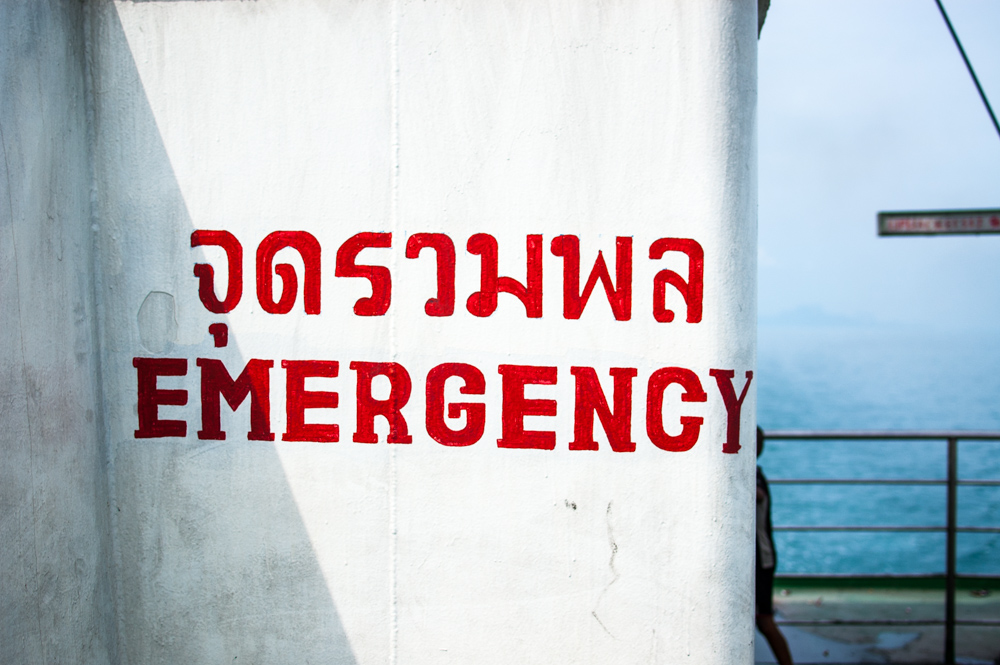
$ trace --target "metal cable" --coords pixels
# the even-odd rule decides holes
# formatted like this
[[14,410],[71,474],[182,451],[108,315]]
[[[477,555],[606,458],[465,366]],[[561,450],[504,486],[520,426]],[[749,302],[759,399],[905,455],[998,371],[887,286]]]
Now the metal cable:
[[1000,126],[983,89],[980,84],[969,59],[966,54],[957,34],[946,12],[941,0],[935,0],[938,8],[959,51],[990,117],[999,137],[1000,135]]

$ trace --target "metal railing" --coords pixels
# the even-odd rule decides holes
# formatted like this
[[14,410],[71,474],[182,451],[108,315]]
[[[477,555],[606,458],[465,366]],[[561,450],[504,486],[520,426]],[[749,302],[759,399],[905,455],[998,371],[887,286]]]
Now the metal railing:
[[[956,570],[956,537],[958,533],[1000,533],[1000,527],[962,526],[957,525],[958,486],[1000,486],[1000,480],[960,480],[958,476],[958,441],[1000,441],[1000,432],[935,431],[931,432],[886,431],[813,431],[783,430],[765,432],[765,440],[814,441],[818,440],[861,441],[891,440],[898,441],[942,441],[947,443],[947,466],[945,479],[827,479],[817,478],[799,479],[783,478],[769,479],[769,484],[776,485],[947,486],[945,525],[904,526],[894,525],[864,526],[832,525],[814,526],[773,525],[774,531],[795,532],[940,532],[946,533],[945,556],[945,620],[782,620],[777,623],[784,625],[846,626],[877,625],[896,626],[943,625],[945,631],[943,661],[946,665],[955,665],[955,626],[1000,626],[1000,620],[956,620],[955,603],[957,580],[961,577]],[[867,576],[892,578],[900,576],[889,575]]]

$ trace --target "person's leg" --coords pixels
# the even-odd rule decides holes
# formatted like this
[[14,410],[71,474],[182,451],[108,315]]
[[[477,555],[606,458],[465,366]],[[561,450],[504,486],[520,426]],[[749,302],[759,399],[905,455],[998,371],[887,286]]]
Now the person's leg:
[[773,614],[756,614],[756,623],[757,627],[766,639],[779,665],[793,665],[793,663],[787,642],[775,623]]
[[774,568],[763,568],[757,564],[755,574],[755,617],[757,627],[766,639],[779,665],[794,665],[787,642],[774,621],[773,596],[773,583],[775,572]]

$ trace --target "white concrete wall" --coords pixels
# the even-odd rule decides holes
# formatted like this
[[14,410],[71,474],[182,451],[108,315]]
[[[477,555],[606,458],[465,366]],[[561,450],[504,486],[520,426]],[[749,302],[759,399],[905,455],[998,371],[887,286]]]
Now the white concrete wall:
[[[756,9],[754,3],[638,1],[623,4],[402,2],[100,3],[92,6],[97,170],[108,386],[125,651],[132,662],[207,660],[383,662],[739,662],[751,659],[751,454],[725,455],[726,410],[708,370],[730,368],[740,377],[754,366],[755,218],[754,145]],[[322,245],[322,312],[269,314],[255,301],[253,252],[267,233],[306,230]],[[609,368],[634,367],[634,453],[571,451],[574,389],[570,367],[595,366],[610,393]],[[599,248],[613,265],[615,235],[634,238],[634,313],[629,321],[615,321],[599,289],[581,320],[562,318],[561,260],[548,250],[552,238],[565,232],[581,236],[585,278]],[[223,422],[227,441],[201,441],[198,358],[222,358],[234,376],[252,358],[270,360],[273,441],[247,441],[249,403]],[[425,376],[442,361],[474,364],[486,378],[486,432],[474,446],[450,449],[433,441],[423,426]],[[501,273],[523,278],[526,235],[544,235],[544,316],[533,319],[506,293],[493,317],[474,317],[463,305],[478,285],[479,259],[465,251],[465,241],[476,232],[491,232],[499,241]],[[380,444],[355,443],[355,376],[350,361],[400,362],[414,381],[404,412],[414,442],[390,446],[380,419]],[[651,310],[653,275],[667,264],[685,275],[683,263],[649,261],[648,248],[659,237],[695,238],[705,249],[705,317],[700,324],[655,322]],[[529,388],[529,397],[557,399],[556,417],[528,419],[529,427],[557,432],[555,451],[500,449],[500,363],[558,367],[557,386]],[[705,404],[683,405],[676,386],[668,396],[667,422],[688,414],[706,418],[699,445],[685,454],[660,451],[644,436],[645,384],[653,370],[672,365],[695,370],[710,397]],[[310,390],[337,390],[341,406],[309,417],[341,427],[338,443],[284,443],[284,360],[338,360],[339,377],[313,380]],[[135,357],[187,358],[186,376],[159,378],[161,387],[187,390],[186,406],[160,406],[162,417],[186,421],[187,437],[137,439]],[[210,314],[199,300],[192,266],[207,261],[226,273],[219,248],[190,248],[195,229],[228,229],[244,245],[244,299],[229,314]],[[337,248],[360,231],[393,233],[392,248],[367,250],[359,262],[388,266],[393,276],[392,304],[386,316],[355,317],[352,304],[370,291],[365,281],[334,277]],[[404,258],[405,241],[415,232],[446,232],[457,245],[457,307],[452,317],[428,318],[422,304],[435,290],[432,263]],[[213,321],[229,325],[230,346],[216,350],[207,331]],[[753,426],[753,391],[742,412],[746,437]]]
[[114,619],[110,588],[110,535],[102,442],[95,321],[84,76],[83,7],[79,2],[43,2],[12,0],[0,3],[0,283],[0,545],[0,663],[112,663],[115,654]]
[[[61,495],[52,505],[79,522],[54,534],[65,541],[78,531],[94,556],[87,599],[107,658],[122,663],[230,662],[347,663],[748,662],[752,661],[752,446],[728,455],[727,401],[711,370],[732,370],[738,396],[755,364],[756,268],[756,5],[750,0],[633,0],[627,3],[531,2],[118,2],[96,0],[79,13],[61,5],[52,26],[86,40],[92,163],[87,167],[80,44],[64,59],[56,116],[80,130],[70,158],[27,157],[74,175],[72,186],[57,188],[78,211],[76,264],[60,263],[35,302],[39,320],[20,319],[20,340],[40,347],[30,358],[70,352],[51,342],[69,286],[80,285],[81,315],[66,320],[86,348],[73,376],[75,400],[96,402],[93,334],[87,326],[89,273],[96,279],[102,405],[80,444],[91,500]],[[277,258],[294,265],[300,289],[291,312],[273,315],[257,301],[255,253],[263,238],[274,231],[308,231],[322,247],[320,312],[303,312],[303,261],[287,248]],[[204,412],[199,363],[222,361],[234,377],[253,359],[270,362],[270,440],[250,440],[250,398],[233,412],[221,401],[223,440],[199,438]],[[617,236],[633,244],[632,313],[616,320],[600,283],[579,319],[563,316],[563,262],[549,244],[563,233],[580,237],[582,282],[601,250],[614,278]],[[575,450],[574,367],[594,367],[610,402],[612,368],[632,368],[631,452],[615,452],[596,418],[596,450]],[[466,363],[483,372],[484,395],[463,395],[449,382],[445,401],[483,403],[486,431],[471,446],[443,446],[428,433],[425,380],[440,363]],[[413,442],[387,444],[388,425],[376,418],[377,443],[357,443],[356,361],[399,363],[412,378],[412,393],[401,410]],[[542,235],[542,316],[530,317],[513,295],[500,292],[495,314],[475,317],[465,301],[480,285],[480,258],[465,249],[476,232],[497,237],[500,273],[525,281],[526,236]],[[307,409],[307,422],[338,424],[339,441],[289,441],[285,361],[339,361],[337,377],[308,379],[305,390],[338,392],[338,408]],[[554,400],[556,413],[524,417],[527,430],[554,432],[553,450],[503,448],[514,400],[502,397],[501,365],[554,367],[556,384],[527,386],[526,398]],[[696,445],[685,453],[660,450],[647,432],[647,382],[658,369],[684,367],[700,379],[704,400],[683,402],[679,385],[668,388],[660,417],[671,435],[680,432],[680,416],[704,419]],[[704,311],[700,321],[687,321],[685,303],[673,285],[665,288],[671,323],[653,318],[654,277],[667,268],[690,280],[684,254],[649,259],[650,246],[659,238],[691,238],[704,249]],[[228,268],[219,247],[191,247],[195,230],[228,230],[243,244],[243,296],[235,309],[212,314],[200,299],[195,264],[212,264],[221,297]],[[336,276],[338,247],[357,233],[392,233],[391,247],[365,249],[357,262],[389,268],[392,301],[383,316],[357,316],[352,308],[372,291],[365,280]],[[450,316],[428,317],[423,303],[436,292],[433,251],[406,259],[407,239],[422,231],[448,235],[455,245],[455,309]],[[137,364],[186,360],[183,376],[159,376],[156,389],[186,392],[183,406],[139,388]],[[185,422],[185,436],[141,436],[144,409],[158,400],[157,418]],[[27,123],[46,139],[59,131],[5,102],[3,121]],[[756,384],[751,381],[736,429],[752,443]],[[100,482],[102,412],[106,417],[109,501]],[[35,427],[30,385],[21,377],[22,422]],[[11,607],[32,613],[43,594],[25,592]],[[26,274],[58,260],[39,248]],[[208,328],[223,322],[229,344],[217,348]],[[86,247],[90,214],[98,244],[93,265]],[[32,69],[13,59],[5,72],[28,77]],[[4,621],[4,631],[31,635],[24,622]],[[21,355],[3,367],[30,376]],[[112,597],[101,570],[115,571]],[[372,395],[387,397],[385,378]]]

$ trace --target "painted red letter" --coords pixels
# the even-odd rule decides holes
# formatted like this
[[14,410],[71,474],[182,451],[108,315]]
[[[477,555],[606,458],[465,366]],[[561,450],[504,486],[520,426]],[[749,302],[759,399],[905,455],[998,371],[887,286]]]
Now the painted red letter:
[[704,251],[700,244],[693,239],[673,238],[660,238],[651,245],[649,255],[650,259],[660,259],[668,251],[684,252],[688,257],[688,277],[687,282],[672,270],[664,270],[657,273],[654,278],[653,303],[653,312],[655,320],[659,322],[671,322],[674,318],[674,312],[665,307],[665,293],[666,283],[674,286],[683,296],[687,309],[687,323],[698,323],[702,320],[703,295]]
[[353,309],[357,316],[383,316],[387,311],[391,301],[391,275],[389,269],[383,266],[356,265],[355,260],[360,252],[366,248],[390,248],[392,233],[361,232],[348,239],[338,250],[335,272],[336,277],[355,277],[367,279],[372,285],[372,297],[357,299]]
[[648,382],[646,420],[647,433],[652,443],[662,450],[673,452],[683,452],[691,449],[698,441],[703,418],[686,416],[679,417],[683,430],[676,437],[667,434],[663,425],[662,414],[664,391],[669,385],[677,383],[684,391],[681,396],[681,402],[707,402],[707,396],[697,375],[689,369],[678,367],[657,369],[650,377]]
[[739,397],[736,397],[732,381],[735,375],[735,370],[711,369],[709,373],[715,378],[727,411],[727,438],[723,446],[723,453],[738,453],[741,447],[740,442],[740,431],[741,409],[753,376],[753,371],[746,371],[746,382]]
[[[412,443],[412,438],[408,433],[408,428],[401,411],[408,401],[411,393],[411,381],[408,373],[402,365],[395,363],[381,363],[352,361],[349,368],[357,371],[357,430],[353,436],[353,442],[370,443],[378,443],[378,438],[374,428],[374,420],[376,416],[382,416],[388,421],[390,430],[386,439],[388,443]],[[377,400],[372,395],[372,379],[379,375],[387,376],[390,382],[390,394],[386,400]]]
[[506,276],[498,276],[498,248],[496,239],[488,234],[481,233],[471,236],[466,244],[469,253],[481,256],[481,288],[467,299],[467,310],[477,317],[488,317],[496,310],[498,293],[503,292],[510,293],[519,299],[525,307],[528,318],[540,318],[542,314],[542,235],[528,235],[526,241],[527,267],[527,287],[514,279]]
[[237,379],[233,380],[222,362],[217,359],[197,358],[196,363],[201,369],[201,386],[202,428],[198,433],[198,438],[204,440],[226,440],[226,434],[221,428],[221,405],[220,396],[224,397],[230,408],[236,410],[249,394],[251,398],[251,428],[248,434],[248,440],[261,441],[274,441],[274,436],[270,429],[269,372],[274,362],[269,360],[251,359]]
[[555,431],[525,431],[523,419],[527,416],[555,416],[557,412],[556,400],[524,398],[525,384],[554,385],[557,379],[557,367],[549,367],[510,365],[500,365],[498,370],[502,377],[502,438],[498,440],[498,448],[523,448],[553,450],[555,446]]
[[601,282],[616,320],[625,321],[631,319],[632,255],[632,237],[616,237],[616,288],[612,283],[603,255],[600,251],[582,292],[579,291],[580,277],[580,260],[579,237],[570,235],[562,235],[553,239],[551,243],[552,254],[563,258],[563,299],[564,319],[579,319],[599,279]]
[[634,452],[636,443],[631,440],[632,391],[632,378],[638,374],[635,368],[611,368],[610,373],[614,380],[613,393],[614,411],[609,409],[606,397],[601,387],[595,370],[590,367],[571,367],[571,372],[576,378],[575,394],[574,439],[569,445],[569,450],[598,450],[598,445],[593,436],[594,416],[595,411],[599,417],[613,451],[618,452]]
[[[297,297],[298,285],[294,267],[290,264],[284,263],[273,266],[274,256],[282,249],[289,247],[299,252],[304,264],[304,278],[303,293],[304,309],[306,314],[319,314],[321,303],[321,247],[315,237],[305,231],[277,231],[267,235],[258,247],[256,259],[257,297],[262,307],[266,312],[274,314],[285,314],[291,311]],[[282,280],[281,295],[276,303],[273,298],[273,283],[272,266],[274,271]]]
[[305,410],[317,408],[337,408],[339,400],[338,392],[322,391],[309,391],[305,389],[305,378],[310,377],[338,377],[339,363],[335,361],[298,361],[282,360],[281,366],[286,369],[286,431],[282,436],[282,441],[313,442],[339,442],[339,429],[337,424],[314,424],[305,422]]
[[437,258],[437,296],[425,302],[425,312],[428,316],[439,317],[450,316],[454,313],[455,297],[455,275],[456,255],[453,242],[447,235],[434,233],[418,233],[408,238],[405,257],[412,259],[418,257],[422,249],[429,247],[435,250]]
[[465,383],[458,391],[464,395],[483,395],[485,391],[485,378],[479,369],[471,365],[460,363],[446,363],[434,367],[428,374],[426,384],[426,426],[428,434],[436,441],[447,446],[469,446],[479,441],[484,431],[485,423],[485,405],[481,403],[458,402],[448,404],[447,417],[453,419],[461,417],[464,412],[466,419],[465,426],[459,430],[449,429],[444,416],[444,395],[445,383],[449,377],[460,377]]
[[225,297],[221,302],[217,299],[214,289],[214,268],[209,264],[194,264],[194,274],[199,280],[199,297],[208,311],[215,313],[226,313],[234,309],[241,299],[243,286],[242,265],[243,254],[241,244],[229,231],[197,230],[191,233],[191,248],[207,245],[222,247],[226,251],[228,270],[228,283]]
[[187,372],[187,360],[182,358],[151,358],[135,357],[132,364],[137,370],[137,408],[139,428],[133,432],[136,438],[186,437],[186,422],[179,420],[160,420],[158,416],[158,406],[163,405],[183,406],[187,404],[189,394],[184,389],[162,390],[157,388],[157,376],[185,376]]

